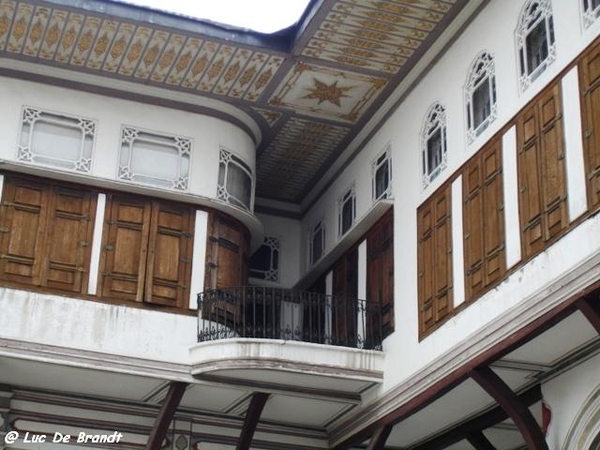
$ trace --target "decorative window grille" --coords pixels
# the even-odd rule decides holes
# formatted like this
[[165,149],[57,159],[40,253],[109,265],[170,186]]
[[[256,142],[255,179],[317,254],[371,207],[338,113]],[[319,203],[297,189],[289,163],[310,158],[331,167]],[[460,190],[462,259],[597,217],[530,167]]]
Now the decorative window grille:
[[338,233],[340,237],[344,235],[351,228],[354,223],[356,212],[356,199],[355,188],[353,185],[347,192],[338,199]]
[[252,256],[250,260],[249,271],[249,277],[267,281],[278,282],[279,280],[279,265],[280,243],[279,239],[274,237],[265,237],[263,244]]
[[96,124],[94,120],[54,113],[30,107],[24,107],[22,115],[21,131],[17,157],[18,160],[33,164],[86,173],[91,171],[92,154],[96,129]]
[[524,90],[539,76],[556,57],[556,49],[552,13],[552,9],[550,0],[529,0],[524,6],[520,18],[516,34],[519,57],[520,75],[520,79],[521,89]]
[[249,166],[242,160],[227,150],[221,149],[220,153],[219,172],[217,192],[217,198],[244,209],[251,210],[253,178],[252,172]]
[[482,52],[475,60],[471,67],[465,88],[465,97],[467,112],[467,133],[468,141],[471,142],[486,129],[489,125],[497,116],[497,101],[495,75],[494,60],[490,54],[486,52]]
[[391,197],[391,182],[392,172],[391,165],[390,146],[388,145],[384,151],[379,155],[372,165],[372,189],[373,201],[377,201],[377,200]]
[[423,185],[426,186],[446,167],[447,163],[446,132],[446,113],[444,108],[440,103],[435,103],[429,110],[421,136],[423,172]]
[[310,249],[309,251],[310,255],[310,266],[314,265],[321,257],[323,255],[325,242],[325,230],[323,220],[320,220],[312,229],[310,235],[309,245]]
[[121,139],[121,148],[118,172],[118,179],[165,188],[183,191],[188,190],[191,149],[191,140],[183,137],[166,135],[143,131],[132,127],[127,126],[122,128]]
[[596,20],[600,17],[600,0],[583,0],[583,16],[584,26],[587,28]]

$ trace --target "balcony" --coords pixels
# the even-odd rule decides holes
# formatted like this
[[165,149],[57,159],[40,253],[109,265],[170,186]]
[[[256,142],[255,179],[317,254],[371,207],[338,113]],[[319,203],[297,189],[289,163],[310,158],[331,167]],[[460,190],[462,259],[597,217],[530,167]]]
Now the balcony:
[[198,342],[212,341],[233,338],[273,339],[288,341],[296,341],[369,350],[381,350],[382,332],[382,317],[380,305],[353,298],[267,287],[244,286],[206,291],[198,295]]

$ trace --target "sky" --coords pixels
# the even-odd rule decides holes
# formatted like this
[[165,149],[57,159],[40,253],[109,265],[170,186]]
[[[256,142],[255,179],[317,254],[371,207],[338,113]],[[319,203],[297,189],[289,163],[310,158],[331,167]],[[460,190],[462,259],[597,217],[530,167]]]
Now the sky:
[[196,18],[209,20],[238,27],[251,29],[258,32],[269,33],[275,32],[294,24],[300,17],[308,4],[309,0],[112,0],[124,3],[129,3]]

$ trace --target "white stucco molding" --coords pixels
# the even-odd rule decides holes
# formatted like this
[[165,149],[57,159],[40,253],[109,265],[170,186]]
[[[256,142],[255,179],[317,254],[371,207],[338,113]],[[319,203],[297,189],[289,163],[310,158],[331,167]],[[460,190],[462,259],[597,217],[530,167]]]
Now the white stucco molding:
[[592,444],[596,437],[600,436],[600,383],[592,394],[588,397],[578,413],[574,421],[562,446],[562,450],[583,450],[592,449]]

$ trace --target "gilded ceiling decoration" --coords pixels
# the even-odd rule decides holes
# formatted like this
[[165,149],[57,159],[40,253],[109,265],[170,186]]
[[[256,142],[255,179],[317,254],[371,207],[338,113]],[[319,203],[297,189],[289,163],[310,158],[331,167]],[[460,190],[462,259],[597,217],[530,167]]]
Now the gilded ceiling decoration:
[[287,51],[277,39],[239,30],[234,32],[200,21],[195,22],[161,13],[144,14],[145,10],[122,5],[109,14],[101,1],[91,0],[79,9],[79,2],[64,0],[0,0],[0,58],[8,61],[18,59],[54,67],[101,75],[110,88],[112,78],[229,102],[254,117],[262,132],[257,159],[257,195],[293,203],[301,201],[319,176],[362,128],[435,38],[467,2],[463,0],[326,0],[320,4],[313,1],[310,6],[317,9],[297,40],[303,44],[296,48],[290,37]]

